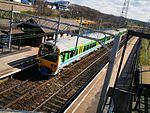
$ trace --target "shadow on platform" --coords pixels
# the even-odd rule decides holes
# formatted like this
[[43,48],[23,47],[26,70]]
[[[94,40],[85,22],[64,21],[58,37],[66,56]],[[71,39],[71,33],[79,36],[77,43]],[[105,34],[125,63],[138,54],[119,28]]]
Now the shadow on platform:
[[48,76],[41,76],[38,70],[38,67],[36,66],[32,67],[34,68],[27,70],[29,69],[20,72],[13,75],[13,79],[23,80],[22,81],[28,80],[33,82],[47,80],[51,78]]
[[9,66],[20,69],[25,68],[25,66],[29,66],[27,65],[31,63],[30,62],[35,60],[36,55],[32,56],[31,56],[24,58],[11,62],[8,63]]
[[[12,78],[13,77],[15,79],[21,80],[24,81],[29,79],[29,81],[34,81],[32,82],[37,81],[47,80],[51,78],[47,75],[43,76],[41,76],[39,72],[38,67],[36,64],[35,66],[33,66],[27,69],[25,69],[17,73],[13,74]],[[18,67],[13,65],[15,64],[17,64],[15,63],[19,61],[16,61],[16,62],[12,62],[11,65],[15,67],[16,68]],[[21,58],[20,62],[22,60]]]

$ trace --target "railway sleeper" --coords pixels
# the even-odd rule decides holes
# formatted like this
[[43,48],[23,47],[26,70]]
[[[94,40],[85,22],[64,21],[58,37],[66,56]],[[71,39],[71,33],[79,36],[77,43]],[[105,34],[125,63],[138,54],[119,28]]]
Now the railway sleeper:
[[19,98],[21,95],[13,94],[12,93],[10,97],[13,97],[15,99]]
[[5,100],[4,98],[0,100],[1,107],[2,105],[4,108],[5,104],[6,104],[10,102],[8,99],[7,101],[5,97]]
[[58,83],[57,85],[60,87],[63,87],[63,84]]
[[68,88],[65,92],[66,93],[62,93],[66,95],[67,94],[72,90],[72,88]]
[[11,94],[11,98],[13,96],[17,98],[18,98],[23,95],[15,91]]
[[68,99],[58,96],[54,97],[57,99],[58,97],[58,100],[65,101],[69,100]]
[[45,97],[47,98],[53,94],[54,93],[49,92],[51,93],[48,93]]
[[14,100],[14,99],[8,96],[4,95],[3,96],[3,97],[12,101]]
[[61,101],[56,98],[53,100],[57,103],[61,104],[65,104],[65,101]]
[[[56,113],[58,111],[55,109],[51,108],[47,106],[44,106],[45,109],[47,109],[47,112],[52,113]],[[45,113],[45,110],[44,111]]]
[[80,81],[82,82],[78,83],[82,85],[84,84],[85,84],[85,82],[90,78],[85,77],[87,78],[82,78],[84,79]]
[[4,107],[0,105],[0,109],[2,109]]
[[30,84],[24,85],[26,84],[21,84],[20,87],[17,87],[18,91],[20,88],[20,92],[21,92],[30,87],[31,85]]
[[[88,80],[88,79],[85,81],[85,80],[81,82],[83,83],[80,83],[81,88]],[[93,74],[92,73],[92,75],[93,75]]]
[[79,85],[73,88],[76,90],[77,90],[82,87]]
[[23,95],[19,92],[15,91],[13,91],[14,93],[20,96],[21,95]]
[[64,85],[59,84],[55,82],[53,84],[57,87],[59,88],[63,86]]
[[85,84],[88,79],[87,80],[77,84],[74,88],[76,90],[80,89],[83,85],[84,84]]
[[29,85],[29,88],[23,89],[21,92],[20,90],[21,94],[24,94],[28,92],[34,88],[36,87],[30,87]]
[[30,106],[30,108],[33,104],[33,103],[29,101],[25,102],[16,101],[18,102],[14,103],[17,105],[18,104],[23,106],[24,107]]
[[52,106],[52,109],[54,107],[58,109],[62,107],[58,105],[51,101],[50,100],[47,104],[51,106]]
[[61,95],[66,95],[72,91],[72,89],[70,87],[69,89],[65,91],[65,90],[61,92]]
[[69,97],[73,95],[73,93],[74,95],[76,91],[73,87],[69,92],[65,94],[67,98],[68,97]]
[[30,107],[33,109],[35,109],[40,103],[35,102],[35,104]]

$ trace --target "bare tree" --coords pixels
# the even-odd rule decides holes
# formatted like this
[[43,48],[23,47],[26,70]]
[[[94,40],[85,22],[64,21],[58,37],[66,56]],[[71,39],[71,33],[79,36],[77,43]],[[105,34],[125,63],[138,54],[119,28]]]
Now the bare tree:
[[43,14],[45,10],[46,7],[45,0],[36,0],[36,4],[37,10],[36,12],[39,14]]

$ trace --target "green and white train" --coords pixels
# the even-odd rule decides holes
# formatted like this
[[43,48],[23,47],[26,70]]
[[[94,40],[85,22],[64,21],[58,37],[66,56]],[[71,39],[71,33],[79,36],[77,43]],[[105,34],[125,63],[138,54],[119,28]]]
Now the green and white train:
[[[42,75],[55,75],[65,66],[77,60],[78,60],[101,47],[101,46],[98,42],[88,39],[82,38],[80,37],[78,41],[78,45],[75,53],[75,48],[77,37],[75,36],[68,38],[61,38],[57,40],[55,48],[54,45],[55,44],[54,40],[50,40],[45,42],[40,45],[40,48],[37,57],[37,61],[39,68],[39,70]],[[107,44],[111,43],[114,39],[112,36],[108,35],[105,36],[105,35],[99,33],[98,36],[97,33],[89,33],[88,36],[90,37],[100,36],[96,38],[99,39],[104,43]],[[107,32],[117,35],[121,36],[125,34],[126,34],[127,29],[120,29],[116,30],[108,30]]]

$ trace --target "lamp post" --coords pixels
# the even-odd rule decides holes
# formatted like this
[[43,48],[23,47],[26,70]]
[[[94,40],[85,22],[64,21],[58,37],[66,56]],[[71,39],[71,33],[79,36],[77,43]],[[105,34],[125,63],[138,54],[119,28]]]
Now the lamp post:
[[[77,38],[76,42],[74,55],[76,55],[78,52],[77,45],[78,47],[79,36],[77,36]],[[80,36],[80,32],[82,27],[82,18],[81,16],[79,28],[79,33],[78,33]]]
[[13,17],[13,6],[12,4],[11,13],[10,22],[9,35],[9,39],[8,46],[10,50],[11,48],[11,44],[12,38],[11,33],[12,35],[12,29]]

